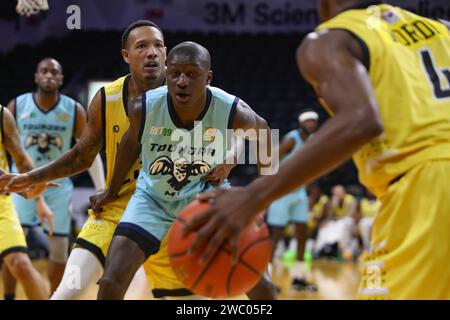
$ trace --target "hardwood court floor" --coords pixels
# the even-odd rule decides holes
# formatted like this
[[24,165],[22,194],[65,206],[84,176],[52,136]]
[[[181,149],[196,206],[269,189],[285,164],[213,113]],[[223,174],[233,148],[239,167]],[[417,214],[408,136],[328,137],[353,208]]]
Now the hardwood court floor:
[[[290,287],[291,280],[289,276],[289,267],[279,261],[275,262],[272,274],[274,283],[282,289],[278,299],[287,300],[332,300],[336,299],[343,300],[355,299],[360,279],[358,268],[356,263],[344,263],[335,261],[319,260],[315,260],[312,265],[310,275],[312,280],[317,284],[319,291],[315,293],[307,292],[300,292],[295,290]],[[42,260],[35,260],[33,263],[39,272],[44,275],[46,266],[46,261]],[[17,299],[21,300],[26,299],[20,283],[17,287]],[[3,299],[3,284],[0,278],[0,299]],[[94,299],[96,295],[96,288],[92,288],[91,298]],[[245,299],[245,296],[238,297],[238,299]],[[129,299],[134,297],[128,294]]]

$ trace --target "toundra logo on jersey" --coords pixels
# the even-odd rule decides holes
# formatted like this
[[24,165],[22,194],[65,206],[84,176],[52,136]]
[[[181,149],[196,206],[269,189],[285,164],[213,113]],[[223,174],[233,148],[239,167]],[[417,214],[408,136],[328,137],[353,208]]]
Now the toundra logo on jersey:
[[38,151],[43,154],[47,153],[50,149],[51,145],[55,146],[61,150],[64,144],[63,140],[60,135],[56,134],[57,135],[51,135],[46,132],[42,132],[38,133],[29,133],[25,141],[25,148],[27,149],[32,146],[37,145],[38,147]]
[[179,191],[190,182],[189,177],[198,175],[208,173],[211,169],[210,165],[201,160],[197,160],[191,163],[190,163],[184,158],[180,158],[174,161],[166,156],[161,156],[152,162],[149,167],[149,173],[152,175],[156,175],[160,174],[165,175],[170,175],[173,177],[167,181],[173,189]]

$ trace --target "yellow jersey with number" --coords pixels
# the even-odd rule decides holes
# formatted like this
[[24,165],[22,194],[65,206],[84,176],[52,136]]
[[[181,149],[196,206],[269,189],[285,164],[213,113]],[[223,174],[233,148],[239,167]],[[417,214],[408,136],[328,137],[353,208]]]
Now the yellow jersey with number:
[[[130,75],[119,78],[101,89],[103,112],[104,142],[106,157],[106,186],[109,186],[113,175],[118,147],[124,134],[128,129],[130,124],[128,116],[127,106],[128,100],[128,83]],[[117,197],[125,197],[129,198],[135,191],[136,183],[141,167],[141,162],[139,157],[134,164],[124,180]]]
[[384,126],[384,133],[361,148],[353,157],[358,169],[361,182],[378,196],[382,195],[391,182],[422,162],[433,159],[450,158],[450,35],[448,29],[441,23],[412,13],[403,9],[374,1],[375,5],[368,7],[354,7],[344,11],[318,27],[318,32],[328,29],[343,29],[349,31],[362,45],[366,52],[366,64]]

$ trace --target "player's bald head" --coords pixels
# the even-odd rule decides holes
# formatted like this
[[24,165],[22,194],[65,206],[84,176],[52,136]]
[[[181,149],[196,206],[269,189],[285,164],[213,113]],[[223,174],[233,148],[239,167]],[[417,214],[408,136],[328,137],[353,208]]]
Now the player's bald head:
[[51,57],[47,57],[39,61],[36,67],[36,71],[38,71],[40,67],[44,66],[45,65],[51,65],[62,73],[63,72],[61,64],[55,59]]
[[172,63],[176,57],[178,58],[182,57],[186,62],[198,63],[204,67],[208,70],[211,68],[211,59],[209,51],[204,47],[197,43],[189,41],[183,42],[171,49],[168,55],[167,60],[167,64]]

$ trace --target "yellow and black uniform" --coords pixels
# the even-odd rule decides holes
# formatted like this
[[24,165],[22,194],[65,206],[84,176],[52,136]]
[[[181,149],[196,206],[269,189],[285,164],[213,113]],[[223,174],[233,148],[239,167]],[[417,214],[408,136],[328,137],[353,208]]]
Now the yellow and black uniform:
[[310,210],[310,213],[308,217],[307,228],[308,226],[308,237],[312,237],[314,233],[317,226],[318,226],[317,221],[319,221],[324,216],[325,212],[325,207],[328,202],[329,199],[327,195],[323,194],[313,206]]
[[373,86],[385,132],[367,144],[354,154],[354,160],[357,165],[361,182],[380,199],[382,206],[374,222],[372,232],[371,252],[366,261],[359,294],[361,298],[428,299],[450,299],[450,269],[448,265],[450,254],[450,190],[447,186],[450,174],[450,33],[444,25],[436,21],[422,17],[405,10],[375,1],[364,1],[319,26],[318,30],[331,29],[347,30],[360,42],[366,53],[365,64]]
[[[136,183],[141,167],[141,160],[137,158],[121,187],[116,200],[104,206],[101,215],[101,219],[97,219],[90,209],[88,218],[76,240],[76,244],[94,253],[100,261],[104,265],[107,252],[117,226],[136,187]],[[103,140],[106,156],[106,188],[111,183],[118,147],[123,136],[128,129],[130,124],[127,112],[128,92],[128,82],[131,75],[127,75],[116,80],[101,89],[102,110]],[[166,295],[187,295],[192,293],[185,290],[170,266],[169,258],[167,250],[167,240],[162,242],[160,250],[147,261],[144,266],[154,297],[160,297]]]
[[381,206],[381,202],[379,200],[375,199],[371,200],[367,198],[362,198],[360,202],[360,212],[362,217],[365,218],[374,218],[379,211]]
[[[27,246],[24,233],[17,215],[12,199],[12,195],[0,195],[0,257],[2,258],[7,255],[14,252],[27,252]],[[9,170],[6,153],[3,144],[4,139],[3,124],[3,115],[4,107],[0,105],[0,168],[8,172]]]
[[333,217],[331,218],[337,218],[337,219],[352,215],[355,213],[356,207],[356,200],[354,196],[350,194],[346,194],[341,204],[333,204],[331,207],[333,213]]
[[317,203],[314,204],[311,211],[312,211],[312,216],[317,219],[323,218],[325,207],[329,199],[327,195],[323,194],[324,195],[321,195]]

